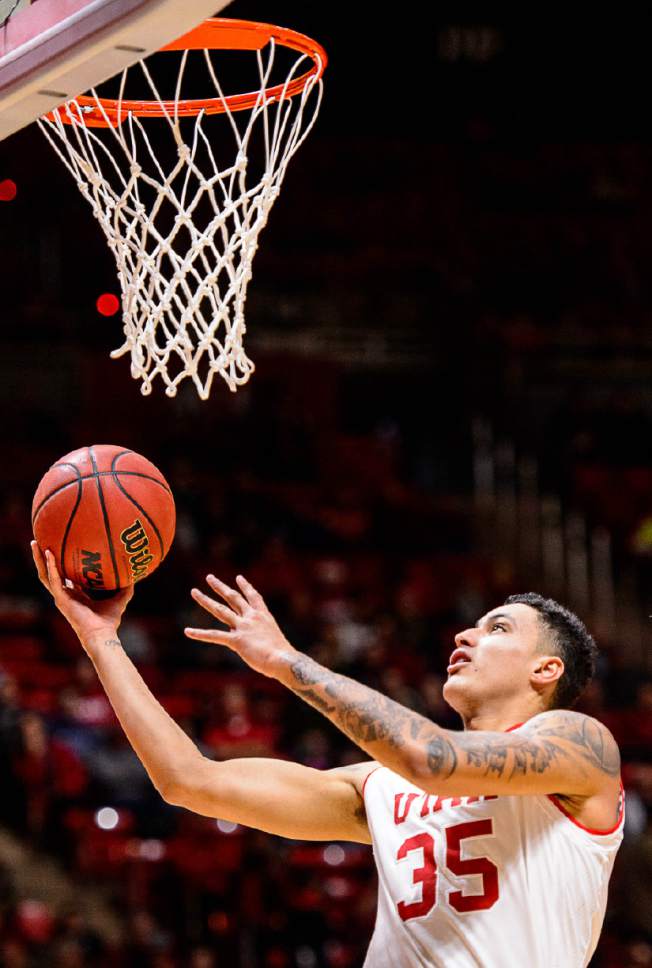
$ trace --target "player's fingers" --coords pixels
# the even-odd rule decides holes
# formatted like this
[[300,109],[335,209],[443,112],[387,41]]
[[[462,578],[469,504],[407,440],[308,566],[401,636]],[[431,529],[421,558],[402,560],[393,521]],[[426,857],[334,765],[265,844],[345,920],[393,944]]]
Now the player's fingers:
[[45,559],[49,586],[55,598],[64,592],[64,587],[60,576],[58,570],[53,553],[48,549],[45,550]]
[[55,600],[64,595],[77,601],[89,601],[88,596],[80,589],[76,588],[73,582],[69,579],[62,579],[58,570],[55,557],[51,551],[46,550],[45,555],[49,588]]
[[203,608],[220,621],[234,629],[237,617],[231,609],[209,597],[199,589],[193,588],[191,591],[192,598]]
[[213,590],[219,594],[229,605],[236,613],[241,614],[247,603],[241,594],[236,590],[227,585],[210,573],[207,577],[207,582]]
[[248,603],[253,607],[258,608],[266,608],[265,602],[262,596],[245,577],[239,574],[236,578],[237,583]]
[[50,589],[47,572],[46,564],[42,553],[36,541],[34,539],[31,543],[31,548],[33,557],[39,578],[41,582],[49,591]]
[[228,631],[213,629],[200,629],[185,627],[184,634],[189,638],[205,642],[211,644],[222,644],[236,651],[235,646],[235,637],[233,633]]

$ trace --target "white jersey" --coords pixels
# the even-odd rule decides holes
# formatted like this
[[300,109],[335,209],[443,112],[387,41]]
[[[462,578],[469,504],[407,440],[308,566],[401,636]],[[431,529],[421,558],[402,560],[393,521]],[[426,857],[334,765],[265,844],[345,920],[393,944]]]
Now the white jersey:
[[580,968],[587,965],[597,944],[605,912],[609,877],[622,836],[623,803],[614,829],[604,832],[590,831],[569,816],[555,798],[543,795],[442,798],[426,794],[387,768],[379,767],[368,774],[363,793],[379,878],[377,919],[364,968]]

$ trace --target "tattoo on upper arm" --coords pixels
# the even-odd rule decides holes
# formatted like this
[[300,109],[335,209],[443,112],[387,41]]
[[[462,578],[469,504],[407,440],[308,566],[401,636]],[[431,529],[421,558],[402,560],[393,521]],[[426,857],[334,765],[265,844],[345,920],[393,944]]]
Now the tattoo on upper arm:
[[470,732],[460,734],[456,739],[456,746],[465,753],[466,764],[483,770],[485,775],[503,776],[511,763],[507,776],[510,778],[516,775],[539,774],[544,773],[555,761],[568,757],[565,752],[550,741],[533,741],[521,736],[510,734],[490,734],[483,738]]
[[617,777],[620,772],[620,755],[616,742],[604,726],[591,717],[570,711],[560,711],[533,725],[533,731],[537,736],[558,738],[572,744],[579,754],[588,764],[612,777]]
[[[452,755],[465,753],[465,764],[482,769],[485,775],[506,776],[510,778],[517,775],[542,774],[558,764],[570,765],[575,758],[575,751],[587,763],[612,777],[618,776],[620,769],[620,759],[617,746],[603,726],[591,718],[569,711],[561,711],[543,720],[535,721],[521,734],[491,734],[484,737],[472,732],[455,735],[455,744],[450,746]],[[441,760],[430,761],[434,771],[442,775]],[[555,740],[571,744],[574,749],[569,749]],[[454,771],[456,763],[449,772]]]

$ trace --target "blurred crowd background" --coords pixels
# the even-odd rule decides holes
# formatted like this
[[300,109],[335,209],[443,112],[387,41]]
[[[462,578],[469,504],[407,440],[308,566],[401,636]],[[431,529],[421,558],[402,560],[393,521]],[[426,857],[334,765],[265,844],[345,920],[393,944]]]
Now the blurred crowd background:
[[[0,205],[3,292],[0,373],[3,436],[0,500],[0,960],[9,968],[360,968],[373,925],[377,886],[369,847],[291,842],[169,807],[160,800],[122,735],[88,660],[36,581],[29,552],[31,495],[44,469],[65,452],[87,443],[118,443],[142,452],[165,472],[177,499],[178,527],[174,548],[156,575],[139,586],[123,626],[123,642],[157,697],[208,756],[284,756],[322,769],[359,761],[361,754],[312,710],[220,649],[188,642],[181,629],[202,622],[188,593],[211,570],[228,581],[241,571],[259,588],[291,641],[328,666],[359,679],[448,727],[460,726],[440,695],[453,635],[512,592],[534,590],[557,596],[583,616],[602,648],[597,676],[579,706],[609,725],[621,746],[627,801],[626,837],[616,864],[605,928],[592,968],[637,968],[652,965],[652,664],[649,581],[652,568],[652,198],[643,23],[482,23],[446,13],[397,39],[383,21],[343,24],[330,12],[281,1],[274,19],[314,34],[332,54],[323,117],[293,165],[261,244],[248,303],[249,351],[258,365],[250,384],[234,396],[219,385],[205,404],[187,387],[175,398],[141,397],[124,361],[110,362],[107,351],[120,344],[119,320],[96,315],[96,296],[117,290],[110,255],[89,213],[40,134],[30,128],[0,145],[0,174],[17,182],[17,197]],[[260,5],[236,1],[231,14],[264,18]]]

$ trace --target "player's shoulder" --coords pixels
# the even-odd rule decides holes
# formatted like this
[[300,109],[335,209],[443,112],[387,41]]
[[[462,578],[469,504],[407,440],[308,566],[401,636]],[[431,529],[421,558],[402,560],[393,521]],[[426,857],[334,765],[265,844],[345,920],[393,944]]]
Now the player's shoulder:
[[574,710],[564,709],[553,709],[538,714],[527,721],[519,730],[522,734],[548,742],[560,742],[580,756],[584,761],[598,770],[612,777],[620,777],[620,752],[614,736],[606,726],[594,717]]

